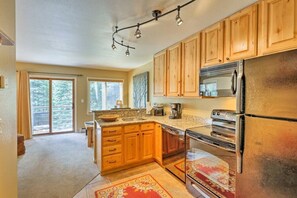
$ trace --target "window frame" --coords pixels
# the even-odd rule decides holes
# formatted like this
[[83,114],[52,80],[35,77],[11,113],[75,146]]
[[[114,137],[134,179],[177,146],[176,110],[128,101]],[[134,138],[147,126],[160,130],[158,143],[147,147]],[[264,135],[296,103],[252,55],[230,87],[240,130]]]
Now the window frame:
[[[93,111],[91,111],[90,106],[90,82],[92,81],[103,82],[107,83],[110,82],[115,82],[122,83],[122,90],[121,97],[123,101],[124,99],[124,79],[105,78],[91,77],[87,77],[87,113],[88,115],[92,114]],[[104,111],[103,109],[102,111]],[[107,89],[107,86],[106,87]]]

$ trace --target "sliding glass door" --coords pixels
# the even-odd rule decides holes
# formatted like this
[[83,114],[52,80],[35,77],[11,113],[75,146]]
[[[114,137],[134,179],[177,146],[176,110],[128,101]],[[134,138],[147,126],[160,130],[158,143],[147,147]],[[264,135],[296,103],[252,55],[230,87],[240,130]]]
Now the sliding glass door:
[[31,112],[32,130],[33,135],[54,133],[67,132],[73,132],[74,130],[74,81],[67,79],[35,78],[31,78],[30,81]]

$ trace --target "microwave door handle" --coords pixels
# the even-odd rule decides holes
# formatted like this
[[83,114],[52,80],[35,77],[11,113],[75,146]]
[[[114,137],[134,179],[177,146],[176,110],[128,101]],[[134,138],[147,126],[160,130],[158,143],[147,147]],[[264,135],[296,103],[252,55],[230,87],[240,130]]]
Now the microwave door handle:
[[233,95],[236,93],[237,89],[237,73],[235,69],[232,74],[231,83],[231,91]]
[[241,174],[242,172],[243,153],[244,146],[244,115],[236,115],[236,149],[237,169],[237,173]]

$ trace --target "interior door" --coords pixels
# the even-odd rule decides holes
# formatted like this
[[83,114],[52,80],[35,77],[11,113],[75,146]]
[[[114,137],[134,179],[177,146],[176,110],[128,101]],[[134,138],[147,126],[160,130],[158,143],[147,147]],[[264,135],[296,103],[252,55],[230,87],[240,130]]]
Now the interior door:
[[42,78],[30,78],[30,91],[31,111],[32,135],[47,134],[63,132],[74,132],[74,79],[64,79]]
[[269,197],[277,198],[286,197],[296,197],[297,191],[297,130],[297,122],[251,117],[246,116],[245,121],[244,149],[243,154],[242,174],[237,174],[236,179],[236,193],[237,197],[250,197],[248,198]]

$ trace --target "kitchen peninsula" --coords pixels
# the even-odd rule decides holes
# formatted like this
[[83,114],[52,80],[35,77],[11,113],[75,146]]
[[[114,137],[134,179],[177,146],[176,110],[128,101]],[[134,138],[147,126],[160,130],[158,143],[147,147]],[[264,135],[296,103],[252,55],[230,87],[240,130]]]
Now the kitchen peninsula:
[[[209,124],[209,120],[204,119],[200,117],[185,114],[181,119],[169,119],[168,116],[145,116],[145,109],[132,109],[130,110],[94,111],[95,131],[95,137],[94,158],[102,175],[150,162],[155,161],[162,165],[162,129],[161,125],[165,125],[184,131],[188,128],[206,125]],[[104,122],[99,117],[104,114],[118,114],[119,118],[114,122]],[[176,145],[166,145],[169,146],[178,146],[178,144],[184,144],[184,142],[176,142]]]

